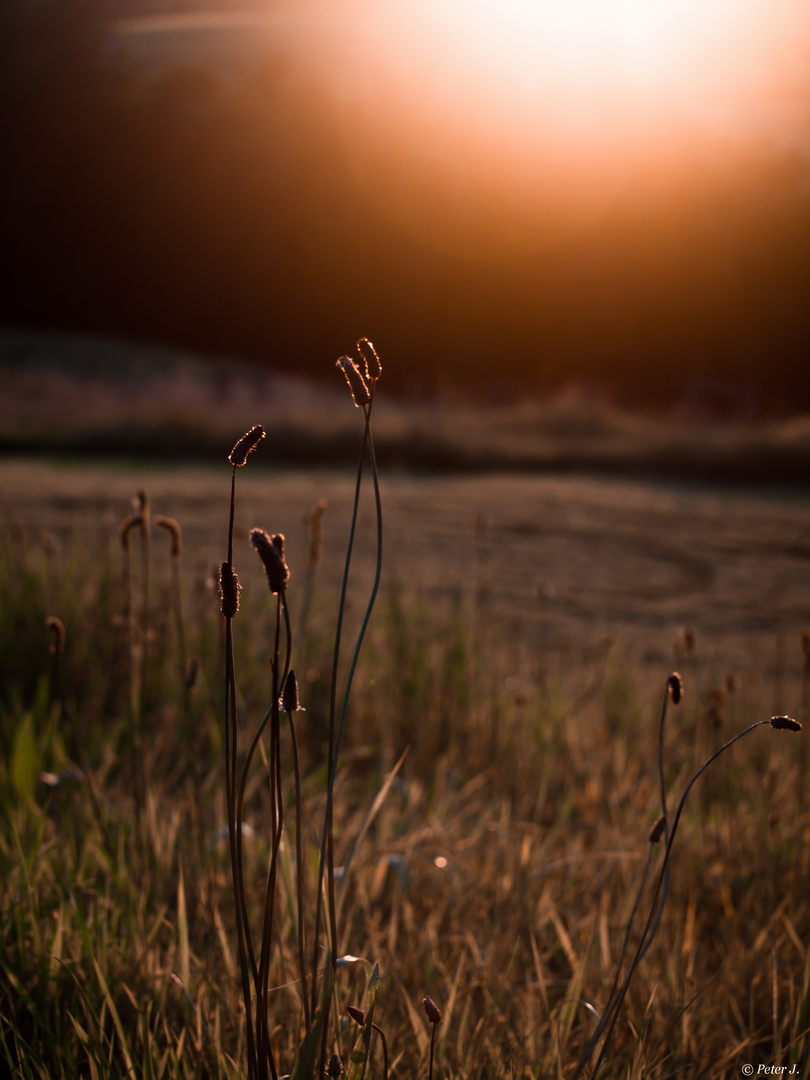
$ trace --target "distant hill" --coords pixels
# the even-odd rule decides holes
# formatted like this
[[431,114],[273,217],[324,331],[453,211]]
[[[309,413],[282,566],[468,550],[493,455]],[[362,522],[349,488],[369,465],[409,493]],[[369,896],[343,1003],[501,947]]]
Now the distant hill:
[[[269,451],[262,459],[271,468],[300,465],[341,468],[356,465],[358,427],[362,421],[335,366],[335,350],[322,354],[318,381],[228,358],[210,358],[121,340],[0,332],[0,453],[220,461],[241,433],[257,422],[266,425]],[[382,352],[383,374],[375,404],[375,446],[383,468],[458,472],[535,471],[678,478],[702,482],[808,486],[810,474],[810,415],[781,421],[719,422],[709,411],[710,399],[681,401],[666,413],[650,414],[619,409],[591,388],[572,384],[557,395],[498,404],[454,397],[398,399],[386,383],[386,355]]]

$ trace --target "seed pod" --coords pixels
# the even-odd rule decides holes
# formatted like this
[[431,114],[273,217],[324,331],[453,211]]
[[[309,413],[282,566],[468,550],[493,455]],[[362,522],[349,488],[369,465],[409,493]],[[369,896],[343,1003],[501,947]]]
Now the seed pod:
[[370,403],[370,394],[366,381],[357,364],[346,355],[337,360],[336,365],[343,373],[346,379],[356,407],[362,407]]
[[683,695],[683,683],[682,678],[678,672],[671,672],[668,677],[667,683],[673,704],[679,704]]
[[250,531],[250,540],[261,560],[264,566],[272,594],[277,594],[284,591],[290,575],[284,556],[284,545],[285,539],[283,534],[268,535],[263,529],[255,528]]
[[288,673],[283,690],[281,702],[282,709],[289,714],[296,711],[305,711],[300,704],[298,683],[292,668]]
[[648,835],[648,841],[652,844],[658,843],[664,831],[667,820],[667,815],[661,815],[653,825]]
[[362,1028],[365,1024],[365,1012],[360,1008],[350,1005],[346,1009],[348,1015]]
[[421,1000],[425,1011],[425,1012],[430,1023],[435,1025],[440,1023],[442,1019],[442,1015],[440,1010],[429,996],[427,996]]
[[171,542],[171,554],[173,558],[179,558],[182,552],[182,534],[181,529],[178,523],[175,519],[158,515],[155,518],[155,524],[169,533]]
[[770,723],[773,728],[777,730],[788,730],[797,732],[802,730],[802,724],[786,715],[781,716],[775,716],[771,718]]
[[57,658],[62,656],[64,650],[66,635],[65,627],[61,619],[56,616],[48,616],[45,621],[45,625],[51,636],[51,641],[49,647],[50,654],[56,656]]
[[240,438],[233,448],[228,459],[230,463],[236,467],[243,466],[251,452],[257,448],[259,442],[265,437],[265,430],[262,425],[255,425]]
[[143,521],[142,516],[139,514],[127,516],[119,527],[119,536],[122,547],[125,551],[130,551],[130,534],[134,528],[141,528]]
[[227,561],[221,565],[219,577],[219,593],[222,614],[227,618],[233,618],[239,609],[239,592],[241,588],[235,570]]
[[369,339],[363,337],[357,343],[357,349],[364,363],[365,374],[367,381],[375,381],[381,377],[381,364],[377,353],[373,345]]

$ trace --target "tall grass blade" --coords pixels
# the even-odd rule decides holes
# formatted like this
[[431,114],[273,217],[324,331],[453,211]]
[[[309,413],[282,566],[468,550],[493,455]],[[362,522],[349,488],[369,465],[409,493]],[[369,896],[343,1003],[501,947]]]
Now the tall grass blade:
[[117,1009],[97,960],[94,958],[93,962],[96,976],[104,998],[111,1015],[126,1067],[126,1076],[136,1075],[130,1052],[127,1038]]
[[320,1005],[314,1015],[313,1021],[300,1046],[294,1068],[290,1080],[313,1080],[321,1053],[336,975],[336,967],[328,956],[324,967],[320,995]]
[[371,1050],[371,1045],[375,1002],[381,985],[379,973],[379,965],[375,965],[369,979],[366,996],[365,1021],[357,1040],[349,1056],[348,1065],[345,1072],[348,1080],[364,1080]]

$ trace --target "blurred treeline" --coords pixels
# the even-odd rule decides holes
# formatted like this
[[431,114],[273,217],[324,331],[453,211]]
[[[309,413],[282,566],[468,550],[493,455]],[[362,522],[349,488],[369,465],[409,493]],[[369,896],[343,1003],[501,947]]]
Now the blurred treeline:
[[[0,183],[6,285],[0,297],[0,320],[15,326],[104,332],[240,356],[302,373],[324,371],[324,361],[366,333],[386,355],[389,387],[409,391],[461,388],[506,397],[582,380],[632,403],[686,399],[696,386],[719,387],[717,399],[749,410],[810,405],[807,358],[810,353],[810,187],[807,163],[796,149],[731,161],[727,173],[706,173],[617,199],[598,219],[556,244],[547,241],[558,211],[542,185],[525,184],[513,204],[458,181],[455,231],[468,220],[470,245],[429,242],[455,198],[452,178],[407,173],[407,95],[390,98],[390,126],[368,123],[389,107],[384,84],[370,110],[347,108],[325,71],[302,65],[293,53],[277,48],[230,80],[201,61],[147,69],[110,32],[111,20],[133,11],[112,0],[3,0],[0,10],[0,89],[5,165]],[[488,252],[486,238],[500,232],[519,235],[520,243]],[[390,191],[390,206],[411,204],[401,217],[384,209]],[[336,55],[334,65],[355,64],[361,57]],[[459,155],[476,151],[459,138]]]

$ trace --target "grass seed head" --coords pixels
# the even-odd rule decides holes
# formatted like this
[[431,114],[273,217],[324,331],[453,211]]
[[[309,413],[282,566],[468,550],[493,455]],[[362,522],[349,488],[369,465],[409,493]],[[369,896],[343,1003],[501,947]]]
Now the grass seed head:
[[676,671],[669,674],[667,682],[673,704],[679,704],[683,695],[683,681],[681,675]]
[[305,711],[300,704],[299,697],[299,689],[296,677],[294,671],[291,669],[288,674],[284,687],[281,701],[282,709],[289,714],[296,711]]
[[155,519],[155,524],[169,533],[171,544],[171,554],[173,558],[179,558],[182,552],[182,532],[178,523],[175,519],[158,515]]
[[244,466],[250,453],[255,450],[259,443],[265,436],[265,430],[261,424],[254,426],[240,438],[231,451],[228,459],[230,463],[236,467]]
[[339,1056],[333,1053],[330,1057],[326,1069],[327,1075],[331,1077],[339,1077],[343,1072],[343,1065]]
[[239,592],[241,588],[235,570],[227,561],[221,564],[219,579],[219,593],[222,614],[227,618],[233,618],[239,609]]
[[442,1014],[440,1010],[429,996],[427,996],[422,999],[422,1003],[429,1022],[435,1025],[439,1024],[442,1020]]
[[346,355],[337,360],[336,365],[343,373],[346,379],[356,407],[363,407],[370,403],[370,395],[366,379],[355,362]]
[[777,730],[788,730],[797,732],[802,730],[802,724],[798,721],[786,715],[781,716],[775,716],[771,718],[770,723],[773,728]]
[[250,531],[250,541],[260,558],[264,566],[272,594],[277,594],[284,591],[290,575],[284,556],[284,548],[285,538],[283,534],[268,535],[263,529],[255,528]]
[[49,648],[50,654],[60,658],[64,651],[66,633],[64,625],[61,619],[56,616],[48,616],[45,621],[45,625],[49,632],[51,637]]
[[667,820],[667,815],[661,815],[653,825],[648,835],[648,841],[652,844],[657,844],[662,836]]
[[119,536],[122,548],[126,551],[130,551],[130,535],[133,529],[142,527],[143,522],[142,515],[138,514],[133,514],[124,519],[119,527]]
[[357,343],[357,349],[364,363],[365,373],[366,379],[371,382],[379,379],[381,375],[381,364],[377,353],[373,345],[369,339],[363,337]]
[[365,1024],[365,1018],[366,1020],[365,1012],[361,1008],[349,1005],[346,1010],[348,1015],[362,1028]]

